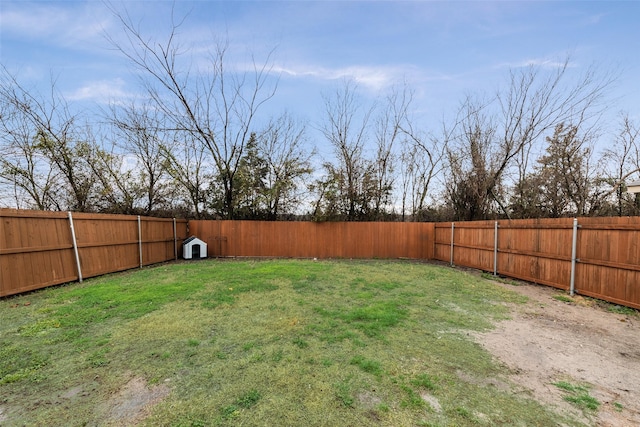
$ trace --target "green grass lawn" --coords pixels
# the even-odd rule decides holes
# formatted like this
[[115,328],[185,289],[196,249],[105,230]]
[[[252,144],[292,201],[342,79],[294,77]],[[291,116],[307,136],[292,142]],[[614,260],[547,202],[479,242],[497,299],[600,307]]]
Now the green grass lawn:
[[[230,261],[210,260],[171,264],[92,279],[0,301],[0,425],[113,425],[228,426],[451,426],[482,425],[535,426],[580,425],[505,387],[496,387],[493,378],[509,384],[506,371],[468,335],[473,331],[489,330],[495,321],[509,315],[504,302],[525,303],[523,298],[483,278],[435,265],[397,261],[344,261],[256,260]],[[145,387],[131,388],[132,381]]]

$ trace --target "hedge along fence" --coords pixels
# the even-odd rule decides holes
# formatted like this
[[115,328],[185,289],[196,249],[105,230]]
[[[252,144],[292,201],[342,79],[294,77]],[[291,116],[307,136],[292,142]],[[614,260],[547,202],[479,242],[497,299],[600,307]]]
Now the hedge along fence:
[[640,217],[608,218],[573,218],[502,221],[485,221],[436,224],[434,258],[451,264],[475,268],[501,275],[546,285],[640,309]]
[[134,268],[178,258],[184,240],[187,234],[187,221],[183,220],[117,215],[89,214],[83,213],[31,211],[8,209],[0,209],[0,296],[10,295],[108,273]]
[[362,222],[277,222],[255,221],[217,221],[200,220],[189,222],[189,232],[207,243],[209,256],[312,258],[361,258],[365,259],[386,258],[433,259],[434,223]]

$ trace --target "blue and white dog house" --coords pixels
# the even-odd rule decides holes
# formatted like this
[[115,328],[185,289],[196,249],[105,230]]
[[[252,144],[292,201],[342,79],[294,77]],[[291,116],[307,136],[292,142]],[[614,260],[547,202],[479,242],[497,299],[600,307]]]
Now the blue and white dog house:
[[207,244],[203,241],[194,236],[192,236],[183,241],[183,259],[201,259],[207,257]]

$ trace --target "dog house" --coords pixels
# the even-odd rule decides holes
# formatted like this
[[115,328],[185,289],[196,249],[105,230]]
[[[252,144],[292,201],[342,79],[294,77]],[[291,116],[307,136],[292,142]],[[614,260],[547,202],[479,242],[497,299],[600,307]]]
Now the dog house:
[[207,244],[203,241],[194,236],[192,236],[183,241],[183,259],[201,259],[207,257]]

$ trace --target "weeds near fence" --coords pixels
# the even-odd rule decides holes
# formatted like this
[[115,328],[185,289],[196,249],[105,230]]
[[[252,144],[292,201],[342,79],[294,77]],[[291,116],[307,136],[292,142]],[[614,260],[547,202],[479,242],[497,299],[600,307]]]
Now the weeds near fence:
[[567,303],[573,303],[575,302],[573,298],[567,295],[561,294],[557,294],[553,296],[553,298],[559,301]]
[[499,282],[513,286],[521,286],[523,282],[517,280],[504,277],[496,275],[494,275],[491,273],[483,272],[480,276],[488,280],[491,280]]
[[609,312],[630,317],[640,317],[640,311],[629,307],[619,305],[598,299],[580,295],[570,296],[563,292],[561,293],[557,293],[552,297],[559,301],[577,305],[588,306],[601,309]]

